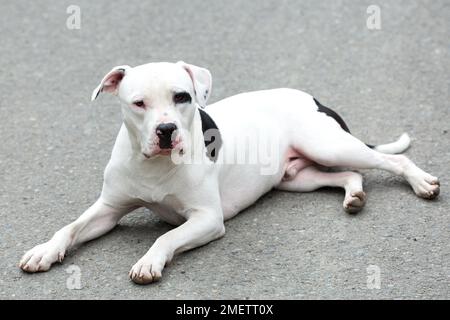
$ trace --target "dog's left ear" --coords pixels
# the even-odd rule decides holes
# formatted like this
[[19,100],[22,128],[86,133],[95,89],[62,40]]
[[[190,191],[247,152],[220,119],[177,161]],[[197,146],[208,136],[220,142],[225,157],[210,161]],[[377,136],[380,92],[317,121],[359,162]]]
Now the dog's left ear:
[[104,91],[109,92],[113,94],[117,94],[118,88],[120,83],[125,75],[126,70],[132,68],[126,64],[122,66],[116,66],[109,72],[105,75],[98,86],[94,90],[91,97],[91,101],[95,100],[98,97],[99,93]]
[[212,77],[210,71],[204,68],[198,67],[194,65],[188,64],[180,60],[177,64],[181,65],[187,72],[192,80],[195,92],[197,102],[203,109],[206,105],[206,103],[211,93],[212,81]]

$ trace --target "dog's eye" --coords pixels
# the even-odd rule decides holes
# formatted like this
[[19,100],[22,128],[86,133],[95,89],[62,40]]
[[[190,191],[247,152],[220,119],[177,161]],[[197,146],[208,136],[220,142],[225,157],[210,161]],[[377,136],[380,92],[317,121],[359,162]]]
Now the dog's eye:
[[133,104],[138,107],[143,108],[145,105],[143,101],[141,100],[137,100],[139,101],[135,101]]
[[191,101],[191,97],[189,93],[185,92],[179,92],[181,93],[177,93],[173,96],[173,100],[175,104],[190,103]]

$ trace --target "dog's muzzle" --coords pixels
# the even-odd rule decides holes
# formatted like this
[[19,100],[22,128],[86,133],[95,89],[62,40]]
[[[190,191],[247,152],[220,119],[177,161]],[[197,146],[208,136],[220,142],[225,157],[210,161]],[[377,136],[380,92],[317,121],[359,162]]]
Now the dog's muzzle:
[[159,124],[156,128],[156,134],[159,139],[159,147],[162,149],[171,149],[173,148],[172,139],[174,136],[175,131],[177,130],[177,126],[173,123],[162,123],[164,124]]

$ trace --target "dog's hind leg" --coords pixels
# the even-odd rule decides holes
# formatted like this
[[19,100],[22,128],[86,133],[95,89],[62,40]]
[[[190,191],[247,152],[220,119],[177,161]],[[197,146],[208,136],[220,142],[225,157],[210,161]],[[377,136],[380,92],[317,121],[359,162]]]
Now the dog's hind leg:
[[409,183],[418,196],[427,199],[432,199],[439,195],[439,179],[418,168],[413,162],[403,155],[399,155],[385,154],[371,148],[350,134],[337,127],[329,127],[324,130],[319,130],[320,126],[316,125],[308,128],[309,137],[301,138],[293,145],[299,152],[309,159],[319,164],[329,167],[349,167],[357,169],[381,169],[404,177]]
[[325,172],[321,171],[314,166],[310,166],[299,171],[293,179],[282,181],[276,188],[281,190],[299,192],[308,192],[313,191],[322,187],[340,187],[345,189],[345,198],[343,204],[344,210],[350,213],[355,213],[361,210],[364,206],[366,199],[366,195],[363,191],[362,182],[362,176],[358,173],[350,171],[342,172]]

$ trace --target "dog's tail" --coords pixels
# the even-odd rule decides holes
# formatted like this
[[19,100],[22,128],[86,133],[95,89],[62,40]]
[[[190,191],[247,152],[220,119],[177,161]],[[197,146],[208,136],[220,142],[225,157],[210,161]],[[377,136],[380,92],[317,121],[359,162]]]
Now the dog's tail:
[[[395,154],[402,153],[407,150],[410,145],[411,141],[410,137],[407,133],[403,133],[397,141],[391,143],[379,145],[375,145],[365,144],[370,148],[382,153],[389,154]],[[317,111],[324,113],[328,116],[333,118],[341,127],[345,131],[351,134],[349,128],[341,117],[334,111],[329,108],[324,106],[317,99],[313,98],[315,102],[318,107]]]
[[410,137],[407,133],[403,133],[395,142],[384,144],[373,146],[375,145],[366,145],[369,147],[373,149],[382,153],[389,154],[395,154],[402,153],[408,149],[410,145],[411,141]]

